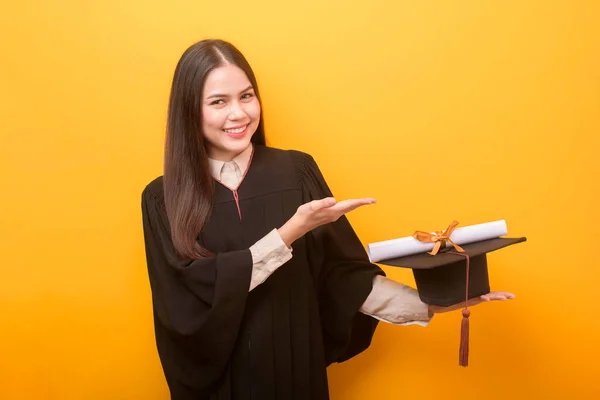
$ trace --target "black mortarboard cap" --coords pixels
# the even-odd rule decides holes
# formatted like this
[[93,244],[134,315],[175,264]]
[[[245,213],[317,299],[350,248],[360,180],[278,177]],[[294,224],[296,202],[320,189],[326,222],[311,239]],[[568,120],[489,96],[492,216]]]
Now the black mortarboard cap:
[[[487,254],[514,244],[526,241],[526,237],[512,238],[499,237],[462,245],[457,248],[450,247],[440,250],[435,254],[423,253],[382,260],[378,262],[385,265],[412,269],[420,298],[425,303],[430,305],[447,306],[455,305],[486,294],[490,292],[487,258]],[[459,365],[468,366],[469,319],[470,312],[466,306],[462,312],[461,337],[459,353]]]
[[466,286],[467,282],[466,275],[466,255],[470,259],[468,286],[469,284],[468,300],[490,292],[490,287],[486,254],[527,240],[523,237],[518,238],[496,238],[462,245],[463,252],[459,254],[454,248],[450,247],[439,251],[435,256],[428,253],[422,253],[396,258],[378,261],[382,264],[392,266],[412,269],[420,298],[426,304],[442,306],[449,306],[463,302],[467,299]]

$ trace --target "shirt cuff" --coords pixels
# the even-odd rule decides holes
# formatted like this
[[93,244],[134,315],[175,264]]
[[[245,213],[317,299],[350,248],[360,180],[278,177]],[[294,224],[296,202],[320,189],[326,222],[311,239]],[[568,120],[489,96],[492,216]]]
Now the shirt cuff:
[[262,283],[278,268],[292,258],[292,249],[287,247],[283,241],[277,229],[273,229],[270,233],[258,241],[250,248],[253,264],[250,291]]
[[373,281],[373,289],[361,307],[360,312],[385,322],[395,325],[419,325],[424,327],[428,325],[431,319],[428,305],[420,300],[417,290],[408,286],[404,285],[382,276],[377,275]]

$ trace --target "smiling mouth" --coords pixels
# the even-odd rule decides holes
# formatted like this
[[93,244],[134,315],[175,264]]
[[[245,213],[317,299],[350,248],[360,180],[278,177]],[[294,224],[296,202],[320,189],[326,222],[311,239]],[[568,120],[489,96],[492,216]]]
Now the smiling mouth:
[[244,126],[237,128],[227,129],[223,129],[224,132],[231,134],[237,134],[241,133],[245,131],[248,125],[244,125]]

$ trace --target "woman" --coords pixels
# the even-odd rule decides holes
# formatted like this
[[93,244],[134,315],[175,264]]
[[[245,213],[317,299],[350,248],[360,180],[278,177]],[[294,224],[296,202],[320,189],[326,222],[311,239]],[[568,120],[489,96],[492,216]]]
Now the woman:
[[[379,319],[394,324],[428,323],[434,312],[450,311],[462,307],[435,308],[421,302],[415,290],[385,278],[382,269],[370,263],[362,245],[344,214],[375,201],[371,198],[336,201],[311,155],[266,147],[258,86],[250,65],[236,48],[224,41],[206,40],[187,48],[176,68],[169,105],[164,174],[146,186],[142,196],[144,229],[149,277],[151,286],[157,347],[172,399],[328,399],[327,365],[346,360],[368,348]],[[491,293],[480,300],[504,299],[511,294]]]

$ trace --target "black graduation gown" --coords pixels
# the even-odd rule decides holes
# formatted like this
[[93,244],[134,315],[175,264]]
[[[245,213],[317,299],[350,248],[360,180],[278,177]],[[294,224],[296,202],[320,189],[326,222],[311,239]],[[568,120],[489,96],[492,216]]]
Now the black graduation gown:
[[252,264],[249,247],[272,230],[281,226],[293,215],[301,204],[332,195],[312,156],[301,152],[256,146],[246,175],[238,190],[240,217],[232,191],[217,182],[212,213],[199,236],[200,243],[217,256],[192,261],[179,259],[175,254],[165,211],[162,176],[146,186],[142,196],[143,222],[149,278],[152,294],[156,344],[166,379],[173,400],[236,399],[303,399],[320,400],[329,398],[326,368],[331,363],[345,361],[369,347],[378,321],[357,311],[370,293],[374,275],[385,275],[378,266],[370,263],[363,246],[345,217],[312,231],[293,244],[293,257],[270,276],[265,282],[249,292]]

